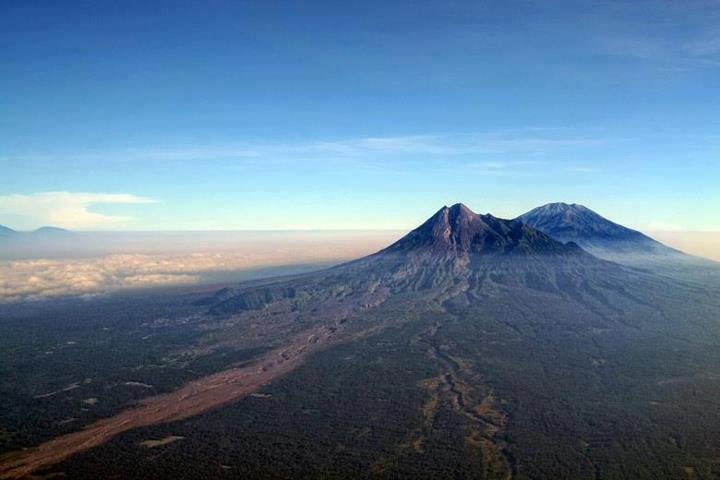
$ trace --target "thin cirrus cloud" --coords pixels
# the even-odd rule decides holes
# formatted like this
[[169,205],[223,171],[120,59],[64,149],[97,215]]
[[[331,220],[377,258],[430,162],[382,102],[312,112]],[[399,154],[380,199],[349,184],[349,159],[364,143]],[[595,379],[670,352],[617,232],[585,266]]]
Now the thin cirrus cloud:
[[411,135],[406,136],[370,137],[364,138],[313,142],[284,146],[257,146],[254,151],[260,155],[305,154],[321,154],[343,156],[360,156],[421,154],[432,155],[455,155],[505,153],[541,153],[566,148],[599,146],[616,139],[612,139],[574,135],[567,132],[548,132],[544,134],[525,129],[515,131],[504,131],[480,133]]
[[529,169],[539,164],[539,162],[535,161],[496,161],[472,162],[467,165],[470,171],[474,173],[490,176],[523,176],[531,174]]
[[0,215],[6,215],[21,219],[23,225],[35,227],[46,225],[80,229],[128,224],[134,219],[130,216],[102,214],[92,210],[93,206],[99,204],[142,204],[155,202],[155,200],[145,197],[130,194],[53,191],[28,194],[15,194],[0,196]]
[[720,55],[720,30],[712,35],[709,35],[701,39],[686,43],[683,47],[684,51],[691,55],[696,57],[715,56]]
[[597,41],[606,54],[621,57],[627,57],[669,66],[686,68],[694,66],[705,67],[715,67],[720,66],[720,30],[708,32],[698,37],[689,39],[684,42],[673,42],[648,36],[633,35],[617,36],[601,38]]
[[608,138],[587,132],[568,131],[564,129],[528,127],[509,130],[447,134],[447,133],[309,140],[298,142],[272,142],[266,143],[250,141],[220,145],[178,145],[162,147],[150,147],[116,151],[75,152],[71,154],[45,155],[40,154],[26,155],[14,155],[11,159],[31,162],[56,161],[88,162],[99,159],[115,162],[152,161],[161,162],[221,159],[248,162],[260,162],[305,159],[325,160],[340,159],[374,159],[380,155],[387,157],[412,155],[453,156],[479,154],[523,154],[536,155],[571,148],[592,148],[628,139],[622,138]]

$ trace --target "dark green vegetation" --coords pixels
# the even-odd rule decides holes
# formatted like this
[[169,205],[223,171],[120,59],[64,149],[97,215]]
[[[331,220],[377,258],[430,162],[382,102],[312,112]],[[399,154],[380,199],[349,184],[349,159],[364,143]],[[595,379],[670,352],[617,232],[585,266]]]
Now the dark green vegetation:
[[260,352],[261,348],[218,350],[209,354],[198,350],[198,340],[212,328],[203,309],[192,305],[198,296],[165,294],[117,296],[103,299],[54,301],[5,305],[0,312],[2,331],[0,339],[0,453],[31,446],[115,413],[143,397],[171,391],[189,380],[224,368],[228,365],[246,360]]
[[[720,478],[720,288],[678,280],[596,259],[575,245],[565,245],[523,224],[474,214],[460,205],[440,211],[425,224],[381,253],[321,273],[222,290],[211,296],[132,297],[67,303],[50,310],[17,308],[2,315],[11,333],[3,340],[2,428],[6,429],[5,451],[32,444],[79,426],[55,423],[71,415],[86,423],[91,415],[81,412],[108,403],[107,415],[155,391],[144,389],[134,396],[117,392],[113,386],[132,379],[168,391],[187,381],[236,364],[320,325],[338,330],[339,338],[307,358],[297,369],[230,405],[185,420],[127,431],[99,447],[76,455],[39,473],[63,473],[69,478],[266,478],[701,479]],[[59,389],[80,380],[79,387],[33,401],[31,396]],[[40,354],[55,345],[52,363]],[[81,402],[88,396],[100,399],[94,407]],[[53,396],[63,407],[52,407]]]

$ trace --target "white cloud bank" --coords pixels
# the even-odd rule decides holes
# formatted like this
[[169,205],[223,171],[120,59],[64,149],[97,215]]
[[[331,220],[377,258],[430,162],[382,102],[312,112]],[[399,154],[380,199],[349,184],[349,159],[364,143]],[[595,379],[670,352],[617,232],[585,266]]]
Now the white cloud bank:
[[0,302],[9,302],[23,300],[35,300],[55,296],[93,294],[101,294],[123,289],[194,283],[200,281],[203,273],[224,271],[239,270],[250,267],[254,264],[246,255],[218,254],[206,254],[174,255],[119,254],[87,259],[41,259],[0,262]]
[[[356,258],[373,252],[397,238],[395,233],[373,232],[345,234],[311,233],[272,235],[226,234],[215,237],[203,235],[189,244],[179,244],[173,236],[142,237],[143,241],[130,245],[121,245],[122,249],[141,248],[154,249],[159,243],[167,246],[163,252],[119,252],[96,257],[74,258],[34,258],[0,261],[0,303],[27,300],[37,300],[56,296],[112,293],[119,290],[218,281],[218,274],[225,281],[236,273],[260,268],[323,264]],[[83,234],[79,233],[72,237],[82,251],[86,241],[102,242],[102,237],[91,237],[83,241]],[[186,248],[199,247],[198,243],[204,244],[201,249],[191,253]],[[228,241],[233,250],[222,249]]]
[[91,206],[97,204],[134,204],[153,203],[154,199],[128,194],[116,194],[56,191],[35,193],[26,195],[20,194],[15,194],[0,196],[0,214],[9,215],[26,219],[27,223],[35,226],[50,225],[78,229],[111,226],[131,222],[133,217],[103,214],[91,211]]

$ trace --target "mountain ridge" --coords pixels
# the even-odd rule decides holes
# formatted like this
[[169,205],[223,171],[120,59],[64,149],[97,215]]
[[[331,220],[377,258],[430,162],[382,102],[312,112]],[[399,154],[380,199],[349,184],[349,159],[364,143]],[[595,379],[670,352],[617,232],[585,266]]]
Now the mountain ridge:
[[576,244],[566,245],[557,241],[541,231],[519,221],[502,219],[489,214],[477,214],[461,202],[450,207],[444,206],[421,225],[378,253],[394,253],[425,249],[438,253],[462,255],[475,254],[543,254],[548,253],[559,254],[578,253],[578,248]]
[[496,294],[499,290],[526,289],[579,296],[579,291],[592,292],[595,285],[602,285],[601,276],[608,275],[624,278],[627,274],[623,266],[594,257],[573,242],[563,243],[522,222],[497,218],[489,214],[477,214],[461,203],[449,207],[444,206],[420,225],[392,244],[376,253],[299,278],[243,291],[224,289],[205,301],[214,313],[231,313],[236,311],[260,309],[278,301],[298,302],[305,298],[329,298],[328,289],[359,297],[367,295],[377,299],[379,291],[383,300],[395,295],[425,292],[434,297],[447,299],[470,292],[474,295]]
[[26,231],[13,229],[4,225],[0,225],[0,236],[32,235],[42,235],[46,236],[51,235],[63,235],[72,233],[72,231],[60,227],[52,226],[42,226],[36,229]]

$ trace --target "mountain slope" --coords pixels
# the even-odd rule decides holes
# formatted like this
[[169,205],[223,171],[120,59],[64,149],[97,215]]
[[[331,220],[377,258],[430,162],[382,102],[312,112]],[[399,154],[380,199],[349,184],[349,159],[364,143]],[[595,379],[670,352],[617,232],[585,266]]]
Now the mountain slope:
[[[394,478],[437,478],[459,468],[467,478],[495,479],[518,478],[597,478],[597,471],[607,471],[606,478],[658,478],[679,478],[689,469],[708,468],[698,457],[703,449],[667,443],[667,435],[684,425],[690,425],[684,439],[704,438],[713,426],[703,427],[708,410],[720,416],[720,406],[692,393],[697,388],[718,400],[703,367],[719,359],[718,290],[696,286],[596,258],[573,243],[564,244],[523,222],[478,215],[461,204],[443,208],[417,228],[379,253],[320,272],[245,290],[221,291],[212,312],[223,319],[260,318],[269,323],[290,314],[293,325],[322,325],[340,335],[372,331],[367,340],[355,339],[309,360],[302,373],[292,374],[293,384],[270,391],[294,399],[299,409],[314,405],[331,418],[346,418],[350,410],[382,421],[372,426],[373,444],[383,441],[415,409],[420,423],[403,427],[404,436],[379,448],[388,453],[377,458],[372,447],[352,449],[374,459],[364,467]],[[300,418],[297,429],[309,429],[318,437],[349,435],[344,429],[304,423]],[[340,397],[329,403],[297,393],[309,384]],[[418,388],[424,393],[418,401],[395,412],[386,406],[408,402],[403,393]]]
[[1,225],[0,226],[0,237],[14,235],[19,232],[17,232],[14,230],[8,227]]
[[563,242],[574,242],[595,256],[625,265],[651,270],[657,273],[700,284],[711,284],[720,287],[720,264],[711,260],[686,254],[663,244],[639,232],[613,222],[582,205],[561,203],[551,203],[534,209],[520,216],[516,220],[523,222]]
[[579,253],[577,249],[560,243],[539,231],[520,222],[496,218],[489,214],[481,215],[476,214],[463,204],[456,204],[451,207],[444,207],[420,226],[378,254],[389,254],[427,251],[444,258],[451,256],[466,257],[470,255],[492,255],[511,254],[534,255]]
[[[443,208],[403,238],[375,254],[319,272],[228,287],[194,304],[193,314],[164,315],[153,310],[148,322],[130,331],[133,344],[161,342],[174,330],[194,333],[193,344],[152,351],[161,364],[104,373],[115,382],[141,374],[148,385],[176,370],[191,374],[198,358],[210,358],[218,370],[175,385],[161,395],[149,389],[142,399],[109,416],[0,459],[0,478],[16,478],[36,470],[76,478],[198,478],[225,465],[242,478],[445,478],[450,471],[455,477],[484,479],[535,478],[611,479],[680,478],[689,470],[706,472],[718,465],[710,453],[720,448],[712,418],[720,418],[720,397],[715,366],[720,364],[720,293],[599,259],[572,243],[565,244],[521,222],[477,214],[460,204]],[[142,439],[159,439],[182,438],[160,455],[137,447]],[[261,352],[237,361],[236,352]],[[69,405],[58,412],[60,421],[70,415]],[[127,315],[127,302],[121,302],[119,315]],[[177,358],[177,367],[158,359]],[[72,405],[84,406],[81,395]]]
[[607,296],[619,291],[632,273],[619,265],[599,259],[589,254],[572,242],[564,244],[522,222],[497,218],[491,215],[477,215],[461,203],[448,207],[443,207],[424,223],[390,246],[372,255],[330,269],[271,285],[231,292],[224,290],[218,292],[212,312],[225,314],[261,308],[280,300],[298,304],[343,300],[346,306],[354,301],[364,306],[373,297],[372,304],[381,303],[395,296],[429,299],[443,301],[455,298],[464,300],[468,296],[502,296],[513,290],[524,292],[541,292],[575,300],[601,308]]
[[579,204],[551,203],[536,208],[520,216],[516,219],[533,227],[563,242],[573,241],[582,247],[588,249],[609,249],[618,251],[656,253],[681,253],[676,250],[666,246],[639,232],[610,221],[584,206]]

